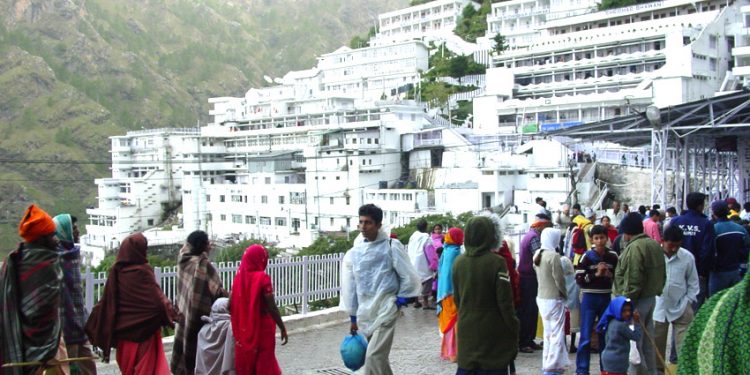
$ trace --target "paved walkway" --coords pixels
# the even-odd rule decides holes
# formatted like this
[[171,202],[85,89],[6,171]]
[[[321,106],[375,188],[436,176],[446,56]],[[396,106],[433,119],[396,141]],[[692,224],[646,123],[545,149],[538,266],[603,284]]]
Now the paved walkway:
[[[399,320],[390,358],[394,372],[398,375],[442,375],[455,374],[456,365],[439,359],[440,343],[434,311],[426,311],[410,308],[404,310],[404,314]],[[325,374],[351,374],[342,364],[339,352],[339,346],[348,330],[348,322],[324,328],[291,335],[286,346],[277,345],[276,353],[284,374],[302,375]],[[533,354],[519,354],[516,363],[518,375],[541,374],[541,350]],[[99,374],[118,374],[113,354],[113,364],[99,366]],[[574,373],[575,355],[570,355],[571,365],[568,372]],[[592,355],[592,367],[598,366],[598,355]],[[168,360],[171,355],[171,345],[165,345]]]

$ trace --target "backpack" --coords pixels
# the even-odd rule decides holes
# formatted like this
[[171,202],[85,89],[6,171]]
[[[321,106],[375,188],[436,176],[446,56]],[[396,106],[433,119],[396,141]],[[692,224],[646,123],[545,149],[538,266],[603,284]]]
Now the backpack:
[[587,246],[586,235],[582,228],[577,227],[572,231],[571,246],[572,250],[574,254],[582,255],[588,250]]

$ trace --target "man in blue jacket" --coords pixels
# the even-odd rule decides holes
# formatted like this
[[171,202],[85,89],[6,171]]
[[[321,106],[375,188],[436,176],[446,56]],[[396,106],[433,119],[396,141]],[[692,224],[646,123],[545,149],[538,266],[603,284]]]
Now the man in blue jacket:
[[712,266],[710,270],[708,285],[709,291],[709,297],[723,290],[731,287],[741,280],[740,273],[740,264],[746,262],[748,258],[748,251],[750,248],[750,238],[746,230],[740,225],[728,219],[729,213],[729,205],[724,201],[716,201],[712,203],[711,208],[716,221],[714,225],[716,238],[715,243],[715,250],[712,257]]
[[714,252],[714,241],[715,237],[714,226],[704,213],[706,195],[698,192],[690,192],[686,198],[686,203],[688,210],[684,211],[681,215],[674,218],[670,221],[670,225],[677,225],[683,232],[684,236],[682,246],[690,252],[694,256],[699,277],[700,292],[697,298],[697,306],[694,306],[696,310],[702,305],[708,294],[708,280],[712,255]]

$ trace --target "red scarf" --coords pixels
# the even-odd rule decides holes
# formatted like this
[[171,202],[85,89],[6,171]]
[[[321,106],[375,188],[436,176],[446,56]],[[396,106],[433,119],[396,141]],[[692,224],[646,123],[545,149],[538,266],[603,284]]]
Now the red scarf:
[[244,254],[238,271],[232,285],[230,304],[232,331],[235,338],[235,346],[236,358],[253,352],[258,349],[260,338],[260,330],[262,309],[264,304],[263,299],[264,286],[270,285],[270,278],[265,272],[268,261],[268,253],[262,245],[254,244],[247,248]]
[[520,277],[516,268],[516,262],[511,253],[507,243],[504,239],[500,248],[498,249],[497,254],[505,259],[507,264],[511,286],[512,287],[514,306],[519,307],[521,302],[520,293]]

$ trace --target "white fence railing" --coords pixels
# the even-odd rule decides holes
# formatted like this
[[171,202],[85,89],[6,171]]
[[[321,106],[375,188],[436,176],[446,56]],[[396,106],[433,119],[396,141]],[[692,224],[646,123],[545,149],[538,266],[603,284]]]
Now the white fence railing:
[[[300,305],[302,314],[309,313],[309,303],[322,300],[338,297],[340,290],[340,271],[344,253],[335,254],[271,259],[266,270],[272,280],[277,304],[283,306]],[[82,274],[85,306],[89,312],[101,297],[106,282],[107,274],[103,272],[95,274],[87,270]],[[176,301],[177,267],[154,267],[156,279],[168,299]],[[225,289],[231,290],[232,282],[241,262],[217,263],[216,267]]]

